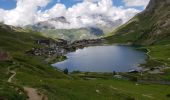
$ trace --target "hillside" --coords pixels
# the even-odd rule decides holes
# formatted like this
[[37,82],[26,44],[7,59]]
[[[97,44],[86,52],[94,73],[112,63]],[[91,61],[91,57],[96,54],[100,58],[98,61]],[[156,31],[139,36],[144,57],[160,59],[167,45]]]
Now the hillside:
[[[0,24],[0,58],[0,88],[4,91],[0,91],[0,99],[3,100],[25,100],[26,96],[24,93],[23,89],[21,84],[15,84],[17,80],[17,82],[21,80],[20,78],[27,79],[31,81],[36,81],[28,78],[30,78],[34,76],[37,77],[46,77],[65,78],[66,76],[60,72],[55,70],[50,66],[47,63],[46,65],[42,59],[43,58],[36,57],[32,57],[30,54],[30,56],[25,53],[28,49],[29,50],[34,47],[35,47],[39,46],[35,44],[35,40],[42,39],[46,39],[46,38],[40,35],[38,34],[40,33],[28,32],[28,31],[18,27],[11,26]],[[15,80],[14,84],[9,83],[7,83],[8,77],[12,74],[10,70],[15,71],[17,71],[17,73],[16,77],[21,77],[13,80],[14,82]],[[21,93],[21,95],[18,94]]]
[[150,68],[156,68],[161,66],[165,68],[167,67],[167,69],[165,69],[163,74],[159,74],[155,75],[148,74],[144,77],[159,79],[157,80],[170,80],[170,68],[169,70],[170,62],[170,51],[169,53],[170,47],[170,1],[168,0],[151,0],[149,4],[144,11],[138,14],[133,18],[125,24],[121,26],[118,28],[107,37],[105,38],[108,43],[110,44],[119,43],[137,45],[141,47],[139,48],[146,49],[147,49],[148,53],[147,52],[148,56],[147,63],[143,65],[143,67]]
[[[0,57],[4,58],[0,60],[0,89],[3,91],[0,91],[0,100],[26,100],[27,96],[25,89],[33,89],[34,94],[36,89],[38,89],[38,95],[43,94],[50,100],[91,100],[136,100],[134,99],[145,100],[152,99],[158,100],[162,99],[165,100],[169,100],[169,93],[170,89],[169,86],[164,85],[150,84],[142,84],[138,85],[134,82],[122,79],[113,78],[112,72],[111,74],[83,73],[66,75],[50,66],[50,65],[44,62],[44,58],[40,56],[35,56],[26,54],[25,51],[29,50],[33,47],[39,47],[39,45],[35,44],[35,40],[40,39],[47,39],[35,32],[30,32],[21,28],[17,27],[9,26],[1,24],[0,27]],[[162,90],[166,90],[163,93]]]
[[120,27],[110,34],[111,36],[105,38],[111,42],[116,42],[125,43],[130,42],[136,44],[145,45],[149,45],[157,43],[163,41],[167,41],[170,43],[170,21],[170,1],[168,0],[151,0],[149,4],[144,11],[138,14],[133,18],[125,24]]
[[64,39],[70,41],[80,40],[85,39],[94,39],[98,38],[103,35],[104,35],[103,31],[97,28],[81,28],[77,29],[44,29],[40,30],[44,36],[52,38],[56,39],[54,38],[59,38]]

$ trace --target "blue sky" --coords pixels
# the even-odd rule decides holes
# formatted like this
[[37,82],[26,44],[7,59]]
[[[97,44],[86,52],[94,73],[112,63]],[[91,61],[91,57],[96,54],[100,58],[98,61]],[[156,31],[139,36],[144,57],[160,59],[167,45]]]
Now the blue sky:
[[14,0],[0,0],[0,8],[5,9],[7,10],[12,9],[16,7],[16,1]]
[[[16,6],[16,0],[0,0],[0,8],[7,10],[14,9]],[[64,4],[67,8],[68,8],[78,3],[83,2],[79,0],[60,0],[60,3]],[[58,1],[59,0],[51,0],[51,2],[43,9],[45,10],[50,8],[55,5]],[[116,6],[125,6],[122,0],[113,0],[113,5]],[[135,6],[137,7],[132,7],[138,9],[139,10],[143,10],[143,6]]]

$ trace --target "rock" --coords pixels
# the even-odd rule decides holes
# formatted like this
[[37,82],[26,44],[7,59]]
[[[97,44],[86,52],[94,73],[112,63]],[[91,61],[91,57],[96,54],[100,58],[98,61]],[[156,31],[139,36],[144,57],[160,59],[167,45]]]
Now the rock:
[[100,93],[100,91],[98,90],[96,90],[96,93]]
[[136,83],[135,85],[137,86],[140,85]]
[[114,79],[115,78],[121,79],[123,77],[120,75],[114,75]]

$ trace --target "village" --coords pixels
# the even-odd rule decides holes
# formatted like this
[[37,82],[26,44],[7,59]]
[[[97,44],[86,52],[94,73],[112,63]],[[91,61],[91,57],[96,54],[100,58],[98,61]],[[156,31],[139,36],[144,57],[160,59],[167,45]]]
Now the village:
[[71,43],[71,47],[72,46],[78,49],[81,48],[89,46],[93,46],[98,45],[103,43],[105,41],[102,39],[82,39],[84,40],[80,40],[74,41],[75,42]]
[[36,40],[35,43],[36,45],[37,43],[38,47],[35,47],[30,50],[26,51],[27,54],[30,54],[36,56],[42,56],[51,57],[55,55],[56,56],[62,56],[69,52],[74,51],[77,49],[79,49],[89,46],[101,44],[103,40],[101,39],[92,39],[86,40],[88,39],[73,41],[75,42],[71,42],[61,39],[57,39],[57,41],[56,41],[52,39],[48,39],[44,40]]

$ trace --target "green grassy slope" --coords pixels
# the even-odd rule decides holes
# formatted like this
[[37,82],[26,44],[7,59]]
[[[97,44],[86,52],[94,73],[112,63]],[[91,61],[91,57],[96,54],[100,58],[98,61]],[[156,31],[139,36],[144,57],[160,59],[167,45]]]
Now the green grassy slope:
[[[65,100],[74,99],[86,99],[90,97],[91,99],[100,98],[112,98],[112,95],[117,97],[114,98],[120,98],[120,100],[122,100],[126,98],[130,98],[131,97],[125,94],[121,93],[117,96],[115,95],[118,93],[112,94],[113,93],[108,91],[108,90],[112,91],[107,86],[101,87],[98,89],[103,88],[106,93],[100,96],[95,92],[96,90],[96,84],[92,82],[88,83],[87,81],[75,80],[76,81],[70,80],[67,76],[45,63],[44,64],[43,58],[39,57],[35,57],[25,54],[25,51],[29,50],[33,47],[35,47],[38,45],[34,44],[35,40],[40,39],[46,39],[36,33],[20,32],[19,33],[20,30],[17,32],[12,29],[8,26],[4,25],[0,25],[0,48],[1,52],[8,52],[11,59],[8,61],[0,61],[0,89],[4,91],[0,91],[0,98],[4,99],[13,100],[25,100],[26,98],[25,94],[23,92],[22,96],[19,91],[15,89],[20,87],[21,90],[23,86],[33,87],[39,89],[46,94],[49,98],[49,100],[55,100],[59,98]],[[8,79],[10,76],[9,70],[13,70],[17,73],[13,80],[14,84],[6,84]],[[91,89],[92,93],[88,91],[89,87],[91,87]],[[85,95],[89,95],[89,97],[87,96]],[[74,92],[72,91],[75,90]]]
[[151,0],[151,1],[147,8],[143,12],[138,14],[128,22],[120,27],[112,33],[111,34],[110,36],[106,38],[110,43],[116,42],[123,43],[132,42],[136,44],[148,45],[153,44],[158,41],[165,39],[169,36],[170,36],[170,11],[169,13],[170,8],[170,4],[168,0],[161,1],[159,0]]
[[[11,59],[8,61],[0,61],[0,89],[3,91],[0,91],[0,98],[3,100],[3,99],[14,100],[25,100],[26,98],[26,94],[22,93],[21,95],[17,88],[18,88],[23,91],[22,88],[24,86],[33,87],[39,89],[43,92],[48,96],[49,100],[54,100],[58,99],[62,100],[77,99],[85,99],[83,100],[90,98],[94,100],[94,99],[101,98],[101,99],[112,98],[112,96],[115,96],[115,98],[120,98],[118,99],[123,100],[126,98],[132,98],[128,95],[123,93],[117,93],[107,86],[96,86],[96,83],[85,81],[77,80],[70,80],[67,76],[48,65],[43,62],[42,58],[38,57],[28,56],[30,55],[25,54],[25,51],[37,46],[33,42],[38,39],[46,39],[36,33],[19,32],[20,30],[17,32],[12,29],[8,26],[4,25],[0,25],[0,48],[1,52],[8,52],[9,54]],[[9,70],[13,70],[17,73],[13,80],[14,84],[7,83],[7,81],[10,76]],[[106,92],[102,95],[100,95],[96,93],[96,89],[101,89]],[[119,94],[119,96],[116,95]],[[88,91],[90,90],[91,92]],[[111,93],[116,93],[114,94]]]
[[[22,95],[18,90],[23,91],[24,86],[31,87],[38,89],[46,95],[47,95],[49,100],[136,100],[134,99],[141,100],[169,100],[168,94],[170,94],[170,87],[165,85],[143,84],[136,84],[136,83],[124,80],[119,80],[112,78],[105,79],[85,80],[79,77],[75,78],[70,76],[65,75],[62,73],[56,70],[47,64],[43,62],[43,58],[39,57],[35,57],[25,54],[25,51],[37,46],[34,41],[38,39],[43,39],[45,38],[35,33],[21,32],[17,32],[10,29],[7,25],[5,29],[3,24],[0,27],[0,51],[9,53],[11,59],[8,61],[0,61],[0,89],[3,91],[0,91],[0,98],[4,99],[13,100],[25,100],[27,95],[23,92]],[[12,75],[7,70],[15,70],[17,74],[12,81],[14,82],[13,84],[7,83],[7,79]]]
[[[0,61],[0,90],[1,88],[3,89],[4,87],[4,92],[1,91],[0,94],[0,98],[5,98],[11,100],[15,100],[14,97],[18,98],[16,94],[17,94],[17,92],[13,86],[6,86],[6,82],[8,79],[10,75],[9,70],[17,70],[17,76],[19,72],[20,73],[19,76],[21,78],[27,78],[23,75],[29,75],[30,81],[35,81],[30,78],[35,76],[34,75],[38,77],[45,77],[66,78],[66,76],[60,72],[55,70],[50,66],[42,62],[44,61],[40,59],[42,58],[36,58],[25,54],[26,50],[30,50],[32,47],[36,47],[37,45],[34,44],[35,40],[40,39],[45,39],[45,38],[39,35],[37,34],[39,33],[30,33],[22,31],[19,29],[16,31],[15,31],[8,26],[6,25],[1,24],[0,27],[0,52],[8,52],[10,57],[10,60],[8,61]],[[16,99],[19,100],[21,99]]]
[[[79,79],[75,80],[59,79],[58,80],[54,79],[42,79],[42,82],[40,83],[29,83],[29,84],[39,88],[47,94],[49,98],[49,100],[74,100],[169,100],[169,96],[168,98],[167,95],[168,93],[169,95],[170,87],[165,85],[143,84],[139,84],[139,85],[133,82],[131,82],[124,80],[110,79],[84,80]],[[27,80],[24,81],[27,82]]]

